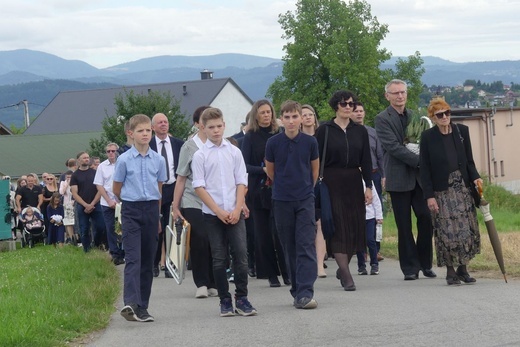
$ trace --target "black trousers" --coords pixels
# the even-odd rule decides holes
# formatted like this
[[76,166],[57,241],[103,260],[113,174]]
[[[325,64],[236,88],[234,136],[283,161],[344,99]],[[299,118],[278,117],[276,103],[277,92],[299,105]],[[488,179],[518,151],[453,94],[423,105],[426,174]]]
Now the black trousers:
[[163,217],[161,221],[162,232],[158,235],[158,243],[157,250],[155,256],[154,262],[154,266],[158,266],[161,260],[162,250],[165,246],[165,236],[166,226],[169,225],[170,217],[171,205],[173,201],[173,194],[175,187],[175,181],[173,184],[163,185],[162,190],[161,209],[161,213]]
[[288,278],[288,274],[283,249],[276,231],[272,210],[253,208],[251,211],[253,215],[254,225],[254,234],[256,271],[258,279],[267,279],[271,277],[275,277],[281,274],[284,278]]
[[190,242],[190,257],[192,273],[194,282],[197,288],[204,286],[211,288],[216,288],[213,273],[213,264],[210,246],[208,236],[208,232],[201,209],[193,208],[182,208],[182,214],[191,225]]
[[[391,200],[398,232],[398,248],[400,265],[402,272],[406,275],[418,273],[422,269],[431,269],[433,256],[431,216],[423,196],[423,192],[417,181],[414,190],[403,192],[389,192]],[[411,208],[413,210],[417,219],[417,241],[415,241],[412,230],[412,223]]]

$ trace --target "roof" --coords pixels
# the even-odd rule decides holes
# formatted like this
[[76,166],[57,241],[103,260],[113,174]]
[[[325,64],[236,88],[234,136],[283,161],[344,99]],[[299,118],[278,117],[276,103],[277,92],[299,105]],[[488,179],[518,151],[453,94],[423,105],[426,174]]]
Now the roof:
[[89,149],[89,142],[91,138],[100,138],[102,132],[89,132],[87,133],[53,134],[49,135],[24,135],[0,136],[0,175],[8,175],[14,178],[32,172],[39,174],[46,172],[55,174],[62,173],[66,168],[65,163],[67,159],[74,157],[80,152]]
[[0,135],[11,135],[13,134],[9,127],[0,122]]
[[124,95],[125,91],[132,90],[136,93],[141,94],[148,93],[149,91],[170,92],[173,97],[180,101],[180,110],[187,115],[192,115],[196,108],[202,105],[210,105],[224,87],[230,82],[252,105],[252,101],[244,92],[231,78],[223,78],[219,79],[212,79],[141,85],[91,90],[73,91],[66,91],[58,93],[55,97],[32,123],[23,135],[50,134],[80,132],[97,132],[102,131],[102,120],[108,115],[115,116],[115,107],[114,100],[116,96],[120,94]]

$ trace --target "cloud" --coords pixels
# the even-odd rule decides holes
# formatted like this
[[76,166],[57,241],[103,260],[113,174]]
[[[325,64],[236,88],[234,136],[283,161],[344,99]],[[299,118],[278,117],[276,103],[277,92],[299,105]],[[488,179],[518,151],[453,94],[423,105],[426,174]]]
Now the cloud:
[[[295,9],[295,1],[209,0],[190,0],[178,1],[154,0],[145,5],[143,1],[133,0],[114,0],[110,1],[94,0],[58,0],[42,1],[30,0],[8,1],[0,0],[3,17],[0,23],[0,47],[5,50],[24,48],[44,51],[68,59],[80,59],[101,68],[146,57],[161,55],[203,55],[232,52],[282,58],[285,41],[281,39],[283,33],[278,22],[278,14]],[[516,17],[520,10],[520,1],[506,0],[491,1],[445,0],[430,1],[420,0],[370,0],[373,15],[383,24],[388,24],[390,32],[381,45],[395,55],[404,56],[420,51],[422,55],[433,55],[456,61],[520,59],[520,22]]]

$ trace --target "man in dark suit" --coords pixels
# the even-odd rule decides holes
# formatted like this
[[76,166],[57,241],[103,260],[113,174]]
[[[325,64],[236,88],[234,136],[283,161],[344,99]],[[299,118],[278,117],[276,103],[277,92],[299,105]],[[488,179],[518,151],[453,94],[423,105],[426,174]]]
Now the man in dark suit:
[[[158,277],[161,258],[165,253],[165,233],[166,227],[169,223],[171,205],[173,200],[173,194],[175,186],[176,176],[175,170],[178,164],[180,150],[184,142],[181,140],[168,135],[169,129],[169,121],[165,114],[161,113],[156,113],[152,119],[152,128],[155,134],[150,143],[150,148],[165,157],[165,161],[167,166],[167,176],[168,180],[162,185],[161,214],[162,216],[161,221],[162,231],[159,235],[157,251],[154,263],[154,267],[153,271],[154,277]],[[170,272],[165,267],[165,277],[172,278]]]
[[[406,280],[418,280],[419,270],[423,271],[425,277],[436,277],[435,273],[431,270],[433,254],[432,245],[432,231],[431,218],[419,180],[419,156],[406,148],[404,144],[406,129],[411,116],[406,109],[407,93],[407,83],[401,80],[391,80],[385,87],[385,97],[390,102],[390,106],[375,117],[375,128],[379,139],[384,150],[384,157],[386,181],[386,189],[390,195],[398,232],[398,249],[400,266]],[[413,238],[411,209],[412,207],[417,219],[417,243]]]

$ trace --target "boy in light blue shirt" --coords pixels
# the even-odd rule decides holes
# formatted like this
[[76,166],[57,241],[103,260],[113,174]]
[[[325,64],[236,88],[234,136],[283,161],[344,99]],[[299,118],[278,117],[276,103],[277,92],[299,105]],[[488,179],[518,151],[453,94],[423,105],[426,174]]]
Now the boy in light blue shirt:
[[116,163],[113,178],[113,192],[122,202],[121,220],[124,231],[122,240],[125,251],[124,288],[124,306],[120,314],[129,321],[151,322],[155,319],[147,312],[153,279],[153,261],[157,246],[159,228],[162,184],[167,180],[165,160],[161,155],[150,149],[149,144],[152,137],[151,121],[149,117],[142,114],[138,114],[129,119],[129,135],[134,139],[134,145],[119,157]]

